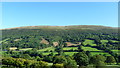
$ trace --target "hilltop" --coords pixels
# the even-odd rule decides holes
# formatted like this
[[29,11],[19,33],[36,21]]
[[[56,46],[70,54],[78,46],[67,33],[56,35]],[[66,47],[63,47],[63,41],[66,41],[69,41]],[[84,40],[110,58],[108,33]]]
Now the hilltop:
[[16,29],[104,29],[102,28],[111,29],[117,29],[117,27],[111,27],[107,26],[93,25],[71,25],[69,26],[30,26],[16,27],[10,28],[0,29],[3,30]]

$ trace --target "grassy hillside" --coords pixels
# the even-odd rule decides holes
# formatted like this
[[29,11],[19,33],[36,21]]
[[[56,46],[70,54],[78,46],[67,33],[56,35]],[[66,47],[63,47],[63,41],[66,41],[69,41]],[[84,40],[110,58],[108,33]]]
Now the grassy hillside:
[[[84,66],[85,62],[87,64],[85,66],[89,65],[87,66],[97,65],[96,63],[107,66],[108,65],[112,65],[117,64],[117,66],[120,62],[118,59],[120,59],[120,55],[118,52],[120,48],[119,43],[120,39],[118,37],[118,29],[116,28],[103,26],[87,25],[79,25],[75,26],[31,26],[12,28],[6,29],[2,29],[2,39],[0,42],[2,45],[2,52],[1,52],[5,58],[3,58],[4,64],[9,67],[9,66],[13,67],[12,66],[17,63],[18,64],[22,66],[20,67],[24,67],[28,62],[28,66],[31,66],[37,63],[43,62],[42,63],[45,65],[49,64],[50,68],[56,64],[57,65],[68,64],[69,66],[69,63],[75,64],[76,66],[80,66],[82,63]],[[12,60],[13,63],[15,61],[16,63],[13,64],[6,62]],[[24,60],[23,62],[21,61],[17,62],[16,60],[21,60],[19,59]],[[20,64],[19,64],[20,62],[22,63]],[[90,68],[95,68],[93,67],[92,67]],[[108,60],[110,59],[111,61]],[[80,65],[79,63],[80,61]]]

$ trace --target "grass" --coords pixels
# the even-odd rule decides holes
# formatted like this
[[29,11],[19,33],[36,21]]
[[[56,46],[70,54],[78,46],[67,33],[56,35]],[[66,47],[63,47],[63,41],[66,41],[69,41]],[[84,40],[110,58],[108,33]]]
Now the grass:
[[86,51],[101,51],[103,50],[99,50],[95,48],[90,47],[86,47],[82,46],[82,49]]
[[18,49],[21,50],[26,51],[27,50],[31,50],[33,48],[21,48],[23,49]]
[[49,55],[50,53],[51,52],[47,52],[43,53],[43,55]]
[[4,52],[5,51],[0,51],[0,55],[2,55]]
[[120,51],[120,50],[111,50],[114,51],[118,51],[116,52]]
[[0,43],[5,42],[10,38],[6,38],[8,39],[5,39],[1,41],[0,42]]
[[120,42],[115,40],[110,40],[114,43],[116,42]]
[[63,50],[72,50],[70,49],[76,50],[79,48],[77,47],[64,47]]
[[101,40],[102,45],[103,44],[108,42],[108,40]]
[[101,54],[102,55],[106,54],[106,56],[112,56],[108,53],[104,52],[91,52],[92,55],[97,55]]
[[[52,52],[43,52],[43,55],[48,55]],[[54,55],[59,53],[56,52],[53,53]]]
[[[100,41],[104,44],[108,42],[108,40],[102,40]],[[113,43],[118,42],[120,42],[115,40],[109,40],[113,42]]]
[[[95,48],[90,47],[86,47],[82,46],[82,49],[86,51],[101,51],[103,50],[99,50]],[[69,50],[73,49],[74,50],[78,50],[78,47],[64,47],[63,50]]]
[[39,51],[44,51],[49,50],[50,52],[50,50],[54,51],[55,48],[53,47],[49,47],[47,48],[46,48],[38,50]]
[[49,66],[52,66],[54,64],[52,63],[48,63]]
[[111,50],[115,53],[120,54],[120,50]]
[[84,39],[86,40],[82,43],[85,45],[90,44],[88,45],[95,46],[96,46],[95,42],[93,41],[95,40]]
[[75,53],[79,53],[77,52],[63,52],[67,55],[70,55],[71,56],[75,54]]
[[[95,48],[90,47],[86,47],[82,46],[82,50],[83,49],[86,51],[100,51],[100,52],[91,52],[92,55],[99,54],[104,54],[108,55],[108,53],[106,53],[102,52],[102,50],[99,50]],[[46,48],[38,50],[38,51],[42,51],[43,53],[43,55],[48,55],[52,52],[46,52],[43,51],[49,50],[50,51],[50,50],[54,51],[55,48],[53,47],[49,47],[47,48]],[[77,47],[64,47],[63,50],[72,50],[70,49],[76,50],[79,48]],[[63,52],[67,55],[71,55],[70,56],[74,55],[74,53],[79,53],[77,52]],[[53,53],[54,55],[59,53],[56,52]]]

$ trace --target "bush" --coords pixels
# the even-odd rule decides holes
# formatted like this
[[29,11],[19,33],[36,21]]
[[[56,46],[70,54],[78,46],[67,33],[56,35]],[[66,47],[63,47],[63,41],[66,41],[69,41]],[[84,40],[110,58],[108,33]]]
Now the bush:
[[71,59],[72,58],[67,58],[67,63],[64,63],[64,68],[78,68],[77,65],[76,61]]

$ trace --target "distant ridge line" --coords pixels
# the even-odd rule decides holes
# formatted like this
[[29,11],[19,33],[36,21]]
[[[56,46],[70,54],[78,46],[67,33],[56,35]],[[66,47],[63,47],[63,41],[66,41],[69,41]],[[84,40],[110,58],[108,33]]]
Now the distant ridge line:
[[57,28],[55,27],[60,28],[66,28],[69,27],[67,28],[72,27],[78,27],[87,28],[94,27],[98,27],[111,28],[115,28],[116,29],[120,27],[113,27],[100,25],[74,25],[62,26],[55,26],[45,25],[41,25],[39,26],[24,26],[18,27],[8,28],[0,29],[0,30],[4,30],[17,29],[33,29],[31,28],[35,29],[46,28]]

